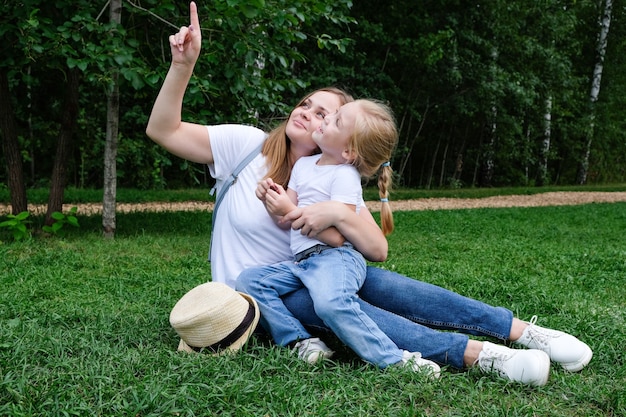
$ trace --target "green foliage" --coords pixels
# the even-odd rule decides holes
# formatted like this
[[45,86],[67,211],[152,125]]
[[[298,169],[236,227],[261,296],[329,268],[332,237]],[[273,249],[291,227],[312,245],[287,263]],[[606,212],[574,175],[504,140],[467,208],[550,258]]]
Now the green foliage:
[[[576,165],[581,149],[580,136],[585,129],[589,86],[588,81],[594,63],[592,51],[581,56],[580,51],[593,46],[597,33],[595,3],[553,1],[538,3],[495,1],[486,6],[455,1],[431,2],[402,1],[383,4],[366,0],[356,3],[351,13],[359,23],[351,29],[353,41],[345,54],[330,55],[311,49],[310,60],[313,64],[308,72],[312,78],[322,73],[325,80],[338,80],[354,89],[357,95],[383,98],[392,104],[401,128],[400,144],[394,163],[405,186],[446,187],[447,177],[466,186],[481,185],[481,173],[488,156],[493,159],[495,186],[532,184],[539,173],[538,158],[545,132],[546,98],[552,98],[552,140],[548,158],[548,182],[571,183],[574,177],[569,167]],[[604,155],[619,155],[597,145],[597,153]],[[614,135],[601,134],[602,141],[612,142]],[[492,144],[487,135],[495,128],[495,139]],[[622,114],[615,105],[607,114]],[[615,52],[611,59],[616,60],[622,55]]]
[[77,207],[72,207],[68,214],[66,214],[59,212],[54,212],[50,215],[54,221],[51,226],[45,225],[42,227],[42,231],[55,235],[61,232],[66,225],[70,225],[75,227],[79,227],[77,216],[76,218]]
[[399,367],[382,371],[360,362],[333,337],[323,336],[338,353],[336,360],[311,368],[285,349],[273,347],[265,337],[256,334],[240,354],[221,356],[177,354],[178,337],[167,321],[172,307],[185,292],[211,277],[206,259],[210,230],[210,216],[202,212],[119,214],[116,240],[102,240],[100,216],[80,217],[81,229],[70,229],[67,238],[22,241],[0,246],[0,286],[11,289],[0,294],[0,415],[97,415],[368,416],[580,416],[600,417],[626,415],[625,375],[622,346],[626,345],[623,277],[626,272],[626,256],[622,242],[626,227],[625,203],[561,207],[462,210],[397,213],[397,229],[390,237],[391,256],[385,267],[493,304],[508,307],[522,320],[538,314],[538,324],[567,331],[580,337],[594,349],[594,358],[582,373],[569,373],[553,366],[547,386],[535,388],[510,383],[474,369],[463,373],[445,368],[439,381],[430,381]]
[[29,213],[25,211],[17,214],[18,215],[8,214],[7,216],[9,220],[4,221],[0,223],[0,228],[3,228],[9,231],[13,235],[14,240],[18,241],[30,237],[30,232],[27,226],[32,222],[28,219],[29,217]]
[[[102,154],[106,123],[106,91],[110,86],[112,69],[120,73],[120,131],[118,179],[120,185],[146,188],[206,183],[203,171],[185,162],[174,159],[147,139],[144,132],[153,101],[169,66],[170,55],[167,37],[181,26],[188,24],[188,2],[166,1],[123,2],[122,24],[118,26],[108,23],[108,7],[84,0],[73,2],[68,0],[52,3],[39,0],[29,0],[0,17],[0,31],[19,34],[0,60],[0,65],[9,71],[17,122],[22,128],[18,134],[28,166],[37,168],[25,172],[28,184],[46,184],[52,165],[50,155],[55,153],[54,139],[60,127],[59,115],[64,91],[65,74],[68,69],[77,68],[83,73],[80,103],[79,130],[76,135],[74,156],[67,168],[75,186],[102,187]],[[328,21],[338,25],[352,20],[347,14],[351,1],[254,1],[230,0],[226,2],[198,2],[203,35],[203,51],[185,97],[184,118],[203,123],[242,122],[270,126],[277,114],[281,117],[310,83],[294,75],[292,67],[305,59],[298,46],[317,35],[303,31],[321,21]],[[324,37],[323,44],[339,48],[345,41]]]
[[[572,184],[589,126],[589,80],[594,63],[599,2],[554,0],[537,2],[495,0],[483,5],[449,0],[437,2],[351,0],[232,0],[198,3],[204,47],[184,99],[183,119],[200,123],[249,123],[268,129],[284,118],[296,101],[312,88],[336,84],[360,96],[388,100],[396,114],[402,137],[393,164],[402,185],[427,188],[483,185],[481,175],[486,165],[493,166],[493,186],[530,185],[541,175],[548,184]],[[121,73],[118,185],[145,189],[207,185],[204,169],[176,159],[144,137],[147,118],[171,61],[167,36],[188,23],[188,1],[161,1],[123,2],[122,25],[111,25],[108,20],[108,7],[87,0],[46,2],[41,0],[25,0],[0,16],[0,34],[16,34],[4,46],[0,67],[7,71],[28,186],[48,185],[60,125],[67,70],[78,68],[82,74],[79,118],[74,150],[67,167],[70,186],[102,188],[104,139],[106,128],[106,92],[112,81],[112,70]],[[589,180],[596,183],[623,182],[626,177],[623,112],[624,104],[624,48],[623,8],[615,8],[597,113]],[[545,101],[552,98],[551,142],[546,173],[538,167],[545,131]]]

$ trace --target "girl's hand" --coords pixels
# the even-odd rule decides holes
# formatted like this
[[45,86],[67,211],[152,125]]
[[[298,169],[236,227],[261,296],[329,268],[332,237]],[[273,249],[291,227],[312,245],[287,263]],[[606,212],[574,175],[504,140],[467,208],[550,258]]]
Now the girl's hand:
[[257,188],[255,192],[255,194],[261,201],[265,202],[266,200],[266,195],[268,191],[272,189],[277,190],[277,186],[276,185],[271,178],[267,178],[267,179],[262,180],[258,183]]
[[267,185],[267,190],[265,194],[265,202],[267,210],[274,216],[281,217],[288,213],[296,208],[286,191],[281,185],[272,182]]

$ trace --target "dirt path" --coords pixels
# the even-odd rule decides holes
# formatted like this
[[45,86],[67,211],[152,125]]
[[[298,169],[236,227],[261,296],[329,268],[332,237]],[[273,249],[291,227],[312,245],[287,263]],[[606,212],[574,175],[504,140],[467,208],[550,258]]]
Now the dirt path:
[[[392,209],[396,211],[411,210],[433,210],[456,209],[511,207],[528,207],[574,205],[596,203],[626,202],[626,192],[549,192],[540,194],[528,195],[496,196],[492,197],[470,199],[450,198],[432,198],[413,200],[391,201]],[[161,202],[139,203],[136,204],[117,203],[117,212],[123,213],[143,211],[157,212],[170,211],[184,211],[213,210],[213,202],[201,202],[194,201],[177,203]],[[100,214],[102,210],[102,203],[88,203],[84,204],[65,204],[62,211],[67,212],[74,206],[78,206],[78,213],[82,215],[95,214]],[[40,214],[45,213],[46,205],[29,205],[29,211],[33,214]],[[10,213],[11,205],[4,203],[0,203],[0,216]],[[378,211],[380,207],[380,202],[366,202],[371,211]]]

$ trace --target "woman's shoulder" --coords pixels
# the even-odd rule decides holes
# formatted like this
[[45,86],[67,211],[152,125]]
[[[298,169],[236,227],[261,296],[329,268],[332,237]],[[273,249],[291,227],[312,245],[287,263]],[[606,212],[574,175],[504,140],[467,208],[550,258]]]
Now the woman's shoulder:
[[237,124],[223,124],[207,126],[211,145],[214,155],[233,155],[237,158],[242,157],[254,149],[260,144],[264,142],[267,137],[267,133],[256,127],[247,125]]
[[244,137],[253,136],[265,139],[267,133],[257,127],[251,125],[239,124],[221,124],[217,125],[208,125],[207,128],[209,130],[209,134],[211,138],[218,136],[221,137],[225,136],[230,138],[235,137]]

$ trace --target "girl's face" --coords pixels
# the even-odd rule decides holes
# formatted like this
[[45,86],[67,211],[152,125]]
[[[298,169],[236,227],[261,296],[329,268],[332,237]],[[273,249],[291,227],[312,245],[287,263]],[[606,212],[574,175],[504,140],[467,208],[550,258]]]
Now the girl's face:
[[303,154],[310,154],[318,147],[312,138],[313,132],[317,131],[327,115],[337,112],[341,105],[341,100],[339,96],[333,93],[325,91],[318,91],[309,97],[293,110],[289,117],[286,128],[286,134],[294,148],[303,148]]
[[320,161],[322,163],[336,164],[350,162],[355,158],[350,148],[350,139],[353,133],[357,115],[359,111],[359,106],[355,101],[342,106],[334,113],[327,115],[321,125],[313,134],[313,139],[321,150],[323,155]]

